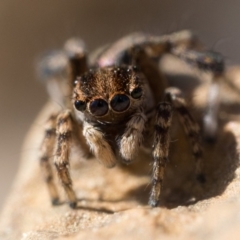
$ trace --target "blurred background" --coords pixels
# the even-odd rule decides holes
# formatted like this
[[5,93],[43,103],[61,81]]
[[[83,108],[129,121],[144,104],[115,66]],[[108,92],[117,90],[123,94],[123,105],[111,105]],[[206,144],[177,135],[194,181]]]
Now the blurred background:
[[31,151],[31,149],[21,149],[24,138],[36,116],[48,98],[43,85],[37,79],[35,72],[35,65],[37,57],[47,50],[61,48],[65,40],[73,36],[82,37],[87,44],[89,51],[104,44],[111,42],[128,33],[139,30],[155,34],[163,34],[187,28],[196,32],[209,49],[221,52],[226,58],[227,65],[239,64],[240,58],[240,32],[239,21],[240,3],[236,0],[223,1],[211,0],[206,1],[192,0],[163,0],[159,1],[143,0],[125,0],[117,1],[105,0],[97,1],[67,0],[36,1],[26,0],[22,1],[10,0],[0,0],[0,114],[0,206],[1,207],[9,191],[18,167],[20,152],[25,151]]

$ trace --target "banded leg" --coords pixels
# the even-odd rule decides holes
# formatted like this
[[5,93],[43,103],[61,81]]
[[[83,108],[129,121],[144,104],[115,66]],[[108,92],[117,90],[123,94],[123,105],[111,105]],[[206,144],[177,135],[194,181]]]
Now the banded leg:
[[100,67],[125,64],[130,66],[132,62],[132,58],[131,49],[134,48],[140,48],[145,50],[149,56],[153,58],[157,58],[161,57],[164,53],[170,53],[170,51],[173,46],[176,47],[195,48],[199,43],[199,42],[195,35],[191,31],[185,30],[180,31],[171,34],[159,36],[155,36],[139,32],[135,33],[125,36],[119,40],[112,44],[106,47],[94,60],[96,65]]
[[45,131],[45,135],[41,146],[41,150],[40,163],[44,178],[47,184],[52,204],[54,205],[58,203],[59,201],[59,197],[57,191],[57,189],[54,182],[52,168],[51,159],[53,156],[53,152],[55,144],[56,136],[56,121],[57,115],[51,115],[46,124]]
[[154,162],[153,163],[152,186],[149,202],[149,206],[155,207],[159,204],[160,196],[164,175],[164,171],[168,160],[169,146],[169,129],[171,124],[172,114],[172,108],[170,102],[161,102],[157,108],[156,116],[156,120],[154,132],[153,155]]
[[132,161],[139,151],[140,146],[142,145],[143,139],[143,133],[145,126],[146,121],[147,119],[143,111],[138,111],[140,112],[135,113],[129,121],[128,121],[125,132],[121,138],[119,146],[120,148],[120,153],[125,163],[129,163]]
[[166,97],[172,104],[174,108],[178,113],[180,121],[183,127],[186,134],[190,139],[190,143],[191,141],[193,155],[195,159],[196,163],[196,175],[198,180],[203,183],[205,182],[205,177],[202,171],[202,167],[203,153],[201,143],[200,130],[199,126],[192,116],[191,115],[187,108],[187,105],[185,101],[181,96],[181,92],[179,89],[175,88],[169,88],[167,89],[166,90]]
[[92,151],[97,159],[105,166],[109,168],[111,168],[115,166],[116,162],[116,158],[114,153],[109,143],[105,140],[104,135],[102,132],[95,127],[90,124],[86,122],[84,122],[83,129],[83,135],[84,135],[89,146],[91,151]]
[[58,173],[59,178],[66,193],[69,201],[70,207],[75,208],[77,203],[77,199],[75,193],[72,188],[72,182],[69,171],[69,159],[72,137],[72,121],[71,116],[69,111],[66,111],[58,115],[57,122],[57,127],[56,131],[57,135],[57,141],[56,152],[54,160],[54,163]]

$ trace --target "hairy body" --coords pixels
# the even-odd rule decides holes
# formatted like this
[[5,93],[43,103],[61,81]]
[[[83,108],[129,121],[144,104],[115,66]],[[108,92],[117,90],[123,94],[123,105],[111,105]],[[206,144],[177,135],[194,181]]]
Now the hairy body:
[[[158,60],[164,53],[172,54],[202,70],[211,71],[213,87],[217,79],[223,74],[224,68],[223,60],[219,54],[205,51],[200,52],[198,48],[198,42],[193,34],[188,31],[184,31],[158,37],[139,33],[126,36],[115,43],[99,50],[88,61],[84,45],[80,40],[72,39],[66,43],[64,51],[44,58],[40,64],[40,69],[45,79],[47,79],[48,88],[52,97],[56,97],[66,106],[63,111],[49,118],[46,129],[45,137],[42,144],[41,163],[52,201],[55,205],[59,200],[52,175],[51,156],[55,154],[54,163],[60,179],[65,190],[71,207],[75,207],[77,203],[77,198],[73,189],[69,169],[69,154],[72,144],[75,142],[86,156],[92,153],[105,167],[113,167],[119,161],[128,164],[137,159],[141,148],[148,149],[152,152],[153,165],[152,170],[152,188],[149,200],[149,204],[154,207],[159,203],[164,177],[164,171],[168,160],[169,150],[169,131],[172,121],[172,111],[176,110],[186,134],[190,140],[196,164],[196,178],[203,183],[205,179],[202,169],[202,149],[200,141],[200,129],[188,110],[180,90],[173,87],[169,88],[167,81],[158,66]],[[206,111],[206,117],[211,120],[204,124],[206,134],[216,120],[213,109],[209,107]],[[211,132],[209,139],[213,138],[215,133]],[[214,106],[217,110],[217,101]],[[65,98],[66,95],[71,97]]]

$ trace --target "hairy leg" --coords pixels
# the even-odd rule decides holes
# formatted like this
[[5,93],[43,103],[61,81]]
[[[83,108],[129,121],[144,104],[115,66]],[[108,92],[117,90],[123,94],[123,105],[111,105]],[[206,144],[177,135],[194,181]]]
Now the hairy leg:
[[66,193],[71,207],[76,207],[77,201],[77,199],[75,193],[72,188],[72,182],[69,171],[69,159],[70,151],[72,140],[72,123],[71,116],[69,112],[70,111],[64,111],[58,115],[57,122],[57,126],[56,130],[57,136],[57,142],[56,151],[54,159],[54,162],[59,178]]
[[57,204],[59,200],[59,196],[58,195],[56,186],[54,182],[52,168],[51,160],[53,157],[53,152],[55,144],[56,138],[56,122],[57,114],[52,114],[54,115],[51,115],[46,123],[45,130],[44,138],[41,145],[40,163],[44,178],[46,183],[48,187],[49,193],[51,198],[52,204]]
[[156,112],[156,117],[154,129],[153,155],[154,163],[153,161],[152,183],[152,187],[150,196],[149,201],[149,206],[155,207],[159,204],[161,190],[164,177],[164,171],[168,160],[169,144],[169,129],[171,124],[172,114],[172,108],[170,102],[162,102],[158,104]]

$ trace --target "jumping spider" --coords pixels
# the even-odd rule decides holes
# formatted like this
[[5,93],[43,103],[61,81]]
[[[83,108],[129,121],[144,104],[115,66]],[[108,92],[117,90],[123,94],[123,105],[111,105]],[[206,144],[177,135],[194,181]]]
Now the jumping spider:
[[[149,204],[154,207],[158,206],[164,175],[164,170],[167,162],[169,149],[169,133],[173,109],[177,111],[181,123],[191,143],[196,165],[196,176],[202,183],[205,179],[202,170],[202,148],[200,142],[200,129],[188,110],[185,100],[181,96],[181,90],[171,87],[169,88],[158,66],[158,59],[167,53],[171,54],[194,66],[203,71],[210,71],[212,75],[212,87],[222,75],[224,70],[224,63],[221,55],[210,51],[199,51],[199,43],[195,36],[189,31],[182,31],[158,37],[140,33],[136,33],[126,36],[113,44],[104,47],[94,53],[88,61],[84,45],[79,39],[72,39],[67,42],[63,51],[52,53],[43,58],[39,66],[42,77],[46,79],[50,95],[61,103],[65,109],[58,113],[50,116],[46,125],[45,136],[42,143],[40,160],[53,205],[58,203],[59,197],[53,179],[50,157],[54,155],[54,163],[60,180],[68,198],[70,206],[74,208],[77,202],[77,198],[73,189],[69,169],[69,153],[74,140],[86,156],[92,153],[105,166],[111,169],[119,160],[127,164],[137,159],[140,148],[152,149],[153,162],[152,177],[152,188],[149,200]],[[209,134],[209,138],[214,137],[213,125],[216,121],[215,107],[210,100],[206,111],[204,124],[205,132]]]

